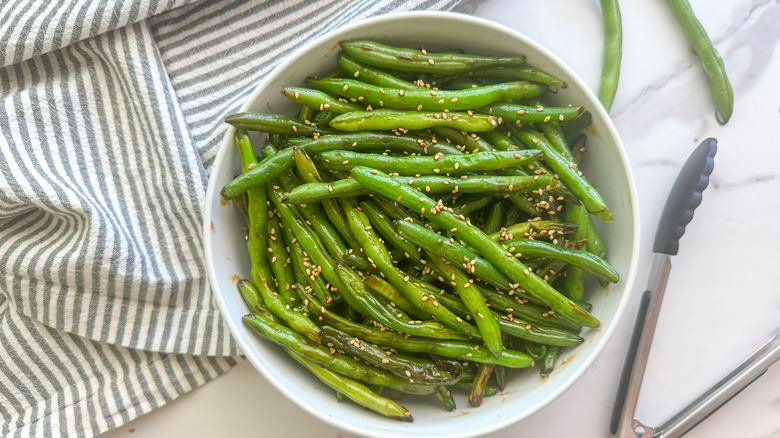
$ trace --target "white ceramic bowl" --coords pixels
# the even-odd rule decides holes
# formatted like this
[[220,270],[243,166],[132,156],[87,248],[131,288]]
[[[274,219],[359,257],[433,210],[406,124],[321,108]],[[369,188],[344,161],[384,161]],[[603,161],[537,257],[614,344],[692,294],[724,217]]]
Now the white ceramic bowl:
[[401,402],[413,411],[414,423],[407,423],[386,419],[349,402],[338,403],[333,392],[290,358],[280,347],[257,337],[240,322],[247,309],[236,290],[235,279],[249,277],[249,263],[243,229],[246,221],[236,207],[220,200],[219,191],[241,168],[232,139],[232,130],[226,135],[218,153],[207,191],[204,220],[205,249],[210,280],[220,308],[233,334],[248,359],[274,386],[304,409],[324,421],[353,433],[374,437],[406,436],[419,438],[436,436],[459,437],[482,435],[527,417],[555,399],[579,378],[606,344],[623,310],[633,283],[638,252],[639,230],[636,196],[633,179],[622,145],[608,116],[590,90],[564,63],[534,41],[510,29],[489,21],[455,13],[413,12],[381,16],[342,27],[314,40],[290,56],[263,81],[239,110],[297,114],[297,107],[279,93],[283,85],[302,85],[308,76],[322,74],[335,66],[340,41],[361,38],[407,47],[424,47],[429,50],[462,49],[470,53],[502,55],[526,54],[530,64],[542,68],[567,81],[569,86],[553,97],[555,101],[585,106],[594,115],[582,171],[600,192],[613,212],[614,224],[599,224],[610,261],[621,275],[621,280],[605,292],[594,290],[586,295],[602,325],[600,329],[584,331],[585,343],[564,353],[569,362],[559,366],[546,381],[541,381],[537,372],[510,372],[507,394],[486,398],[480,408],[469,408],[463,396],[456,398],[458,409],[447,413],[430,397],[405,397]]

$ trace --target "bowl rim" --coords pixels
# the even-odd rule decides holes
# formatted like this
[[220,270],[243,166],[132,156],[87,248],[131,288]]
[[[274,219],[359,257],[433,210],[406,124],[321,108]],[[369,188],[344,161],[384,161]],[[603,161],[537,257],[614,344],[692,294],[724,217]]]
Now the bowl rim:
[[[602,105],[598,105],[588,111],[599,113],[597,117],[604,120],[608,131],[601,136],[614,142],[628,187],[630,209],[633,216],[633,237],[631,259],[625,278],[624,291],[611,323],[602,333],[602,339],[594,348],[592,353],[571,376],[535,405],[519,414],[498,419],[481,427],[459,433],[455,432],[447,435],[453,437],[468,437],[486,434],[506,427],[530,416],[547,406],[576,383],[600,355],[620,322],[630,297],[634,292],[641,243],[639,205],[635,183],[625,148],[610,117]],[[512,35],[540,53],[568,74],[567,82],[576,86],[597,103],[598,98],[577,73],[550,50],[526,35],[505,25],[487,19],[450,11],[401,11],[365,18],[336,28],[320,35],[293,51],[262,80],[246,98],[238,112],[247,111],[265,88],[286,70],[293,65],[300,55],[321,42],[350,32],[358,28],[376,23],[422,17],[442,17],[481,26],[486,26]],[[249,351],[249,341],[241,336],[237,326],[240,322],[229,318],[230,313],[217,283],[217,274],[212,257],[211,209],[207,206],[220,193],[216,185],[216,178],[209,178],[203,206],[203,226],[204,246],[208,278],[218,307],[232,335],[242,351]],[[300,407],[322,421],[346,431],[365,436],[393,437],[392,431],[380,430],[368,430],[340,420],[311,405],[283,385],[254,355],[246,354],[247,359],[273,386]],[[218,148],[212,169],[220,168],[232,145],[232,139],[235,129],[227,130]]]

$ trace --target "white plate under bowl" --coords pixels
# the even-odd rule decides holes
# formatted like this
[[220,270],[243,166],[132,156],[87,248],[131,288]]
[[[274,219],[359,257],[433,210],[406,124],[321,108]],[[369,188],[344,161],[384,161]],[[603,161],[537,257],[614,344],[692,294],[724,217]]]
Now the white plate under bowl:
[[219,190],[240,171],[240,163],[232,139],[233,131],[228,133],[219,149],[209,182],[204,213],[204,237],[209,277],[219,306],[233,334],[248,359],[276,388],[304,409],[324,421],[353,433],[374,437],[462,437],[482,435],[527,417],[549,403],[572,385],[590,365],[609,339],[624,308],[634,280],[639,244],[639,220],[634,183],[623,147],[609,118],[594,95],[572,70],[550,52],[522,34],[487,20],[454,13],[430,12],[408,12],[381,16],[348,25],[317,38],[291,55],[259,85],[239,110],[297,114],[297,107],[279,93],[285,85],[302,86],[307,77],[324,73],[335,67],[340,41],[351,39],[370,39],[394,45],[438,50],[461,49],[470,53],[490,55],[527,55],[528,62],[565,80],[570,85],[553,96],[554,103],[582,105],[593,114],[593,123],[588,135],[588,150],[581,168],[606,201],[614,215],[614,224],[599,224],[609,260],[621,275],[621,280],[606,290],[595,288],[585,293],[602,325],[600,329],[584,331],[584,344],[563,353],[569,359],[565,365],[560,365],[546,381],[541,381],[537,370],[510,372],[506,394],[486,398],[480,408],[469,408],[463,395],[456,397],[458,408],[452,412],[441,410],[433,398],[405,396],[400,402],[413,411],[414,423],[406,423],[387,419],[349,402],[338,403],[333,392],[295,362],[278,346],[259,338],[242,324],[241,318],[248,310],[236,290],[236,279],[249,277],[249,262],[244,235],[245,219],[236,207],[219,199]]

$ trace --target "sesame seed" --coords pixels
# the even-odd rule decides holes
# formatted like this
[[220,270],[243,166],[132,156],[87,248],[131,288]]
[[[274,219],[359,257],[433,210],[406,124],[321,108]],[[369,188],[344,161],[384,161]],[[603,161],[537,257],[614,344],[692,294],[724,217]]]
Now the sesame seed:
[[358,76],[359,78],[360,72],[361,71],[356,71],[353,75],[353,77],[357,78]]
[[436,63],[435,62],[433,59],[428,59],[428,63],[432,65]]
[[344,85],[343,90],[343,91],[347,91],[349,87],[348,85]]
[[418,104],[417,110],[419,110],[417,111],[422,110],[423,106],[421,103],[419,106]]

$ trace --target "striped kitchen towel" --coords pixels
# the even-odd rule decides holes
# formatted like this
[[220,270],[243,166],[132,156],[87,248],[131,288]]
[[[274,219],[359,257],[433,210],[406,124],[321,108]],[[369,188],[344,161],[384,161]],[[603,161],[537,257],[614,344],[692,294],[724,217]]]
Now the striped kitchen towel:
[[167,402],[230,369],[241,357],[214,304],[206,277],[200,230],[208,171],[226,127],[221,120],[235,110],[282,57],[314,36],[355,19],[398,10],[451,8],[458,0],[329,0],[311,1],[167,0],[16,0],[0,4],[0,437],[93,436],[120,425]]

